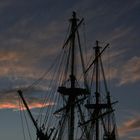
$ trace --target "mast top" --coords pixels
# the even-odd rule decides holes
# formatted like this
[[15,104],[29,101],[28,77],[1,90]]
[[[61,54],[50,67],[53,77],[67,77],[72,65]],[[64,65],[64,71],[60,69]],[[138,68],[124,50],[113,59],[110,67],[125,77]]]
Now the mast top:
[[79,21],[79,20],[76,15],[76,12],[74,10],[72,13],[72,18],[70,18],[70,22],[73,22],[73,20]]
[[73,18],[76,18],[76,13],[77,12],[73,11],[73,16],[72,14]]
[[99,50],[103,47],[99,46],[99,42],[100,41],[96,40],[96,46],[94,47],[93,48],[97,50]]

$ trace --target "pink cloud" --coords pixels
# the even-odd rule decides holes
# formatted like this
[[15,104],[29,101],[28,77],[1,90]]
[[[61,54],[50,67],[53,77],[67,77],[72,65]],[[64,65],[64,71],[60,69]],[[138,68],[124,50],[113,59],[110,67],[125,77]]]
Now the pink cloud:
[[138,117],[128,120],[122,124],[122,126],[118,129],[120,137],[121,137],[125,136],[131,132],[133,132],[137,130],[140,130],[140,116],[138,116]]
[[[19,98],[15,95],[11,93],[9,94],[5,95],[4,94],[2,98],[0,98],[0,109],[6,109],[21,110],[25,110],[24,104],[21,109],[21,102],[22,104],[21,98],[19,101]],[[55,105],[54,104],[53,102],[49,101],[44,104],[43,105],[43,100],[37,98],[29,97],[31,98],[26,98],[26,100],[30,109],[39,108],[51,106]]]
[[120,85],[126,84],[129,83],[133,83],[140,80],[140,57],[135,56],[133,57],[128,61],[127,61],[125,65],[124,63],[124,67],[123,65],[121,69],[120,67],[119,73]]

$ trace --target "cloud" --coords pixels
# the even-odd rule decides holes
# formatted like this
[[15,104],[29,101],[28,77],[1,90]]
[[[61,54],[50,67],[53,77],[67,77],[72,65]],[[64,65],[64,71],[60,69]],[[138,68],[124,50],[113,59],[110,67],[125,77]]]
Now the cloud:
[[110,67],[105,67],[106,78],[112,80],[112,79],[116,79],[118,81],[118,85],[121,86],[121,85],[134,83],[140,81],[140,57],[136,56],[134,56],[126,60],[122,58],[124,57],[123,56],[128,52],[124,50],[123,50],[119,52],[111,52],[109,60],[107,60],[107,57],[105,57],[104,63],[106,63],[106,61],[110,61],[109,64],[110,62]]
[[[6,29],[1,34],[0,43],[1,41],[0,56],[0,64],[2,64],[0,68],[0,77],[9,77],[9,80],[13,75],[14,82],[14,87],[17,79],[19,85],[15,85],[19,87],[21,81],[22,85],[20,86],[27,85],[38,78],[46,69],[48,63],[50,63],[46,61],[51,59],[51,57],[55,56],[61,43],[57,40],[64,40],[59,38],[65,35],[62,34],[65,28],[64,21],[59,22],[54,19],[49,22],[46,20],[40,20],[40,22],[36,21],[37,17],[33,14],[26,16],[28,15],[23,16],[17,20]],[[123,66],[118,69],[117,67],[111,67],[109,73],[107,72],[106,78],[115,79],[119,79],[120,85],[128,83],[132,83],[139,80],[139,58],[135,57],[130,60]],[[108,35],[104,35],[105,37],[108,36],[112,42],[118,41],[121,38],[127,35],[131,32],[132,28],[117,27]],[[88,14],[91,13],[90,17],[93,17],[93,11],[89,9],[92,7],[93,2],[87,3],[84,1],[80,1],[76,5],[82,4],[78,7],[79,11],[82,6],[83,11],[88,9]],[[116,63],[117,58],[123,53],[121,52],[117,51],[111,53],[111,63]],[[108,8],[103,9],[99,7],[94,11],[94,15],[98,14],[104,14],[104,10]],[[5,105],[8,103],[5,98]],[[71,7],[68,11],[69,13],[72,9]],[[50,79],[50,77],[45,77],[46,79]],[[45,86],[43,85],[41,88],[42,90]],[[15,104],[12,103],[11,106],[13,105],[13,109]],[[101,10],[99,13],[95,11]],[[85,5],[86,3],[86,7],[84,10]],[[100,34],[104,34],[103,32]],[[4,5],[4,0],[3,3]],[[76,7],[78,6],[73,6]],[[94,18],[90,19],[91,20]]]
[[128,59],[124,59],[123,55],[124,57],[128,52],[128,50],[122,50],[120,51],[114,51],[110,52],[109,56],[105,55],[104,60],[103,58],[103,63],[107,64],[105,63],[109,62],[110,63],[109,66],[111,67],[105,67],[106,78],[112,80],[112,79],[116,79],[118,81],[118,85],[120,86],[125,84],[129,84],[137,82],[140,80],[140,57],[136,56],[134,56]]
[[109,39],[110,42],[114,42],[118,41],[123,38],[127,35],[131,33],[133,29],[133,27],[125,27],[125,29],[122,25],[121,27],[118,27],[114,29],[115,30],[111,32]]
[[[140,57],[138,56],[136,56],[128,57],[126,60],[125,56],[132,50],[128,49],[116,50],[118,49],[113,50],[112,47],[110,51],[106,50],[102,56],[102,60],[104,68],[105,74],[106,79],[113,80],[117,80],[117,85],[122,86],[120,85],[128,84],[132,84],[139,81],[140,79]],[[88,54],[88,56],[91,56],[93,52],[91,51],[89,51]],[[93,60],[94,60],[94,58],[90,59]],[[100,76],[101,80],[102,80],[102,75],[101,78]],[[92,60],[91,62],[88,64],[91,64]],[[93,66],[94,68],[94,65]]]
[[[19,107],[19,103],[17,103],[17,100],[15,103],[9,102],[8,100],[4,102],[5,103],[0,102],[0,109],[8,109],[19,110],[24,110],[27,108],[23,107],[22,108],[22,109]],[[54,103],[47,103],[44,105],[43,106],[42,102],[40,102],[34,101],[36,102],[32,102],[29,104],[29,108],[31,109],[38,108],[46,107],[54,105]]]
[[134,137],[130,137],[131,140],[140,140],[140,136],[136,136]]
[[123,137],[131,133],[132,132],[137,131],[135,130],[140,130],[140,116],[137,117],[129,120],[128,120],[122,124],[122,126],[118,128],[119,133],[120,137]]
[[123,68],[120,68],[119,73],[119,79],[120,83],[119,84],[121,85],[129,83],[133,83],[140,80],[140,57],[135,56],[133,57],[126,62],[126,64],[123,64],[125,65],[121,67]]
[[[22,100],[18,97],[18,94],[16,92],[15,90],[15,92],[3,93],[0,94],[1,98],[0,99],[0,109],[10,109],[17,110],[21,109],[19,106],[20,103],[18,103]],[[36,108],[40,108],[54,105],[54,103],[50,101],[46,102],[48,103],[43,104],[44,102],[44,100],[40,98],[28,96],[26,96],[26,102],[27,102],[30,109]],[[22,107],[22,109],[25,109],[25,107]]]
[[16,52],[17,51],[11,52],[13,51],[9,52],[5,51],[0,51],[0,64],[2,62],[11,61],[15,61],[19,60],[20,56],[21,55]]

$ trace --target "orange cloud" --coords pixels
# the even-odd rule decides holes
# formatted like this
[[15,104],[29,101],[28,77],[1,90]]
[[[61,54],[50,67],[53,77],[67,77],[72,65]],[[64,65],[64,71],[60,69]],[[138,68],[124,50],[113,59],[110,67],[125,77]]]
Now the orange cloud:
[[0,103],[0,109],[17,109],[18,106],[16,104],[8,103]]
[[119,72],[120,74],[120,85],[122,85],[128,83],[133,83],[140,80],[140,57],[135,56],[129,60],[120,70]]
[[[53,106],[55,104],[53,103],[49,102],[51,103],[47,103],[44,105],[41,103],[33,103],[29,104],[29,109],[40,108],[44,107]],[[21,108],[23,109],[19,108],[18,107],[19,110],[26,110],[26,108],[24,107]],[[14,109],[15,109],[15,108],[14,107]],[[18,108],[16,108],[16,109],[17,109]]]
[[1,50],[0,55],[0,62],[3,61],[18,61],[20,57],[20,54],[18,52],[14,52],[12,51],[10,52],[6,51],[8,52],[4,51],[2,52]]
[[[12,109],[17,110],[21,109],[19,108],[19,104],[18,103],[14,103],[10,102],[12,103],[8,102],[3,102],[5,103],[0,103],[0,109]],[[54,103],[47,103],[43,106],[42,103],[36,103],[38,102],[34,103],[30,103],[29,106],[30,109],[39,108],[40,108],[44,107],[45,105],[45,107],[54,105]],[[22,110],[25,110],[25,107],[23,107]]]
[[138,118],[134,118],[123,123],[122,126],[118,129],[120,137],[121,136],[122,137],[127,135],[128,133],[133,132],[137,130],[140,130],[140,116],[136,117]]
[[[21,108],[21,103],[24,103],[20,100],[22,99],[19,99],[15,93],[9,93],[7,94],[1,94],[0,103],[0,109],[7,109],[20,110],[24,110],[27,108],[25,108],[23,104]],[[26,97],[26,100],[30,109],[39,108],[51,106],[55,105],[53,102],[49,101],[44,104],[42,99],[40,99],[33,97]]]

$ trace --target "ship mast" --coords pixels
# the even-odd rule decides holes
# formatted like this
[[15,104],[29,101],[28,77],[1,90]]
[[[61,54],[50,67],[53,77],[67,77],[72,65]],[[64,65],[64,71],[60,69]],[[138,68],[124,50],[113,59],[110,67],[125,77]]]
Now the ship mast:
[[19,95],[22,100],[24,105],[25,105],[25,109],[26,108],[29,115],[36,129],[37,133],[37,138],[40,140],[49,140],[51,135],[51,133],[48,137],[47,133],[45,134],[42,130],[42,129],[38,127],[38,125],[33,116],[24,98],[22,94],[22,92],[23,91],[19,90],[17,91]]
[[[88,72],[91,67],[94,66],[95,74],[95,101],[91,100],[90,103],[86,104],[87,109],[92,111],[90,118],[85,124],[88,123],[92,124],[91,125],[90,136],[90,140],[94,140],[92,139],[98,140],[102,140],[100,139],[107,140],[116,140],[116,127],[114,119],[114,111],[112,107],[112,104],[117,103],[115,102],[112,103],[110,97],[110,93],[108,89],[106,79],[102,62],[101,56],[104,51],[109,45],[108,43],[101,51],[101,47],[99,45],[99,41],[96,41],[96,46],[94,47],[95,51],[95,58],[89,66],[85,72]],[[102,101],[101,95],[102,97],[104,93],[106,97],[106,101]],[[101,86],[101,82],[103,84],[105,91],[100,91]],[[101,136],[101,130],[105,131],[103,136]],[[93,136],[93,132],[96,132],[94,133],[95,137]],[[101,78],[100,78],[102,75],[102,81]]]
[[[75,58],[75,32],[74,34],[75,30],[75,29],[77,25],[76,13],[74,11],[73,13],[73,18],[71,20],[71,25],[72,23],[71,30],[71,34],[73,34],[71,41],[71,51],[72,49],[71,54],[71,73],[70,77],[71,85],[71,89],[74,89],[75,87],[75,81],[74,68],[75,60],[74,62]],[[70,109],[70,113],[71,111],[70,116],[70,127],[69,140],[74,140],[74,116],[75,118],[74,113],[74,106],[73,102],[75,102],[75,96],[71,96],[70,94],[69,98],[71,106]]]
[[[76,120],[78,116],[74,115],[78,112],[79,112],[80,119],[83,123],[84,119],[83,112],[82,113],[81,107],[79,104],[79,100],[82,100],[78,97],[83,97],[88,94],[87,89],[85,88],[81,88],[77,87],[76,82],[77,82],[75,70],[76,68],[75,60],[76,42],[76,37],[78,38],[78,42],[79,48],[80,50],[80,41],[79,37],[78,28],[81,24],[83,20],[83,19],[78,23],[77,24],[78,18],[77,20],[76,14],[74,11],[71,20],[70,18],[71,27],[70,34],[66,42],[63,47],[64,49],[68,46],[65,46],[65,45],[69,43],[69,50],[70,54],[68,58],[67,58],[70,63],[71,63],[69,68],[70,68],[69,80],[68,81],[70,82],[70,86],[62,86],[58,87],[58,91],[61,95],[67,97],[66,106],[62,108],[65,108],[65,112],[64,109],[60,109],[58,109],[62,111],[63,110],[64,114],[65,114],[62,122],[61,122],[65,127],[66,123],[68,124],[68,128],[65,129],[68,129],[68,140],[75,140],[75,136],[76,134],[75,130],[75,126],[78,127]],[[59,134],[58,139],[59,140],[61,140],[62,134],[65,128],[62,127]],[[87,135],[87,130],[84,127],[83,129],[84,133],[86,133],[85,135]],[[78,108],[78,110],[76,113],[76,108]],[[82,62],[84,61],[82,60],[81,60]],[[57,110],[56,112],[58,112]],[[82,54],[81,55],[82,57]]]
[[[95,55],[94,59],[90,65],[85,69],[84,61],[80,42],[80,38],[78,30],[79,27],[83,21],[83,19],[79,20],[76,15],[74,11],[70,20],[70,24],[71,26],[69,35],[66,41],[63,46],[63,50],[65,55],[64,59],[60,60],[60,70],[58,74],[61,78],[57,79],[60,85],[57,90],[56,95],[60,97],[56,103],[58,108],[56,110],[53,108],[49,113],[55,110],[54,114],[59,114],[59,122],[53,122],[55,126],[55,130],[51,129],[49,125],[47,126],[47,130],[43,130],[38,124],[35,120],[22,94],[22,90],[18,90],[18,93],[21,98],[34,125],[36,129],[37,133],[37,139],[42,140],[116,140],[116,125],[114,119],[114,110],[112,106],[115,102],[112,103],[110,97],[110,93],[108,89],[105,75],[101,57],[102,54],[109,45],[108,43],[102,50],[99,45],[99,41],[96,41],[96,46],[94,47]],[[83,75],[83,82],[82,80],[78,83],[78,77],[76,72],[76,68],[82,68],[82,72],[79,70],[78,72]],[[85,74],[89,74],[88,81],[89,83],[91,80],[91,88],[87,83],[87,75]],[[80,58],[81,64],[76,64],[76,58]],[[100,91],[101,83],[104,87],[105,91]],[[102,101],[103,93],[106,98]],[[101,136],[103,131],[105,135]],[[64,71],[61,69],[65,68]],[[88,103],[85,105],[86,101]],[[102,80],[101,78],[102,75]],[[47,117],[47,112],[46,115]]]
[[[99,104],[99,95],[100,97],[99,90],[99,57],[98,56],[100,52],[100,49],[98,45],[98,41],[96,41],[95,54],[96,59],[97,57],[95,65],[96,73],[96,89],[95,93],[96,99],[96,105],[98,108]],[[97,118],[96,123],[96,140],[99,140],[99,121]],[[99,116],[99,112],[97,109],[97,116]]]

